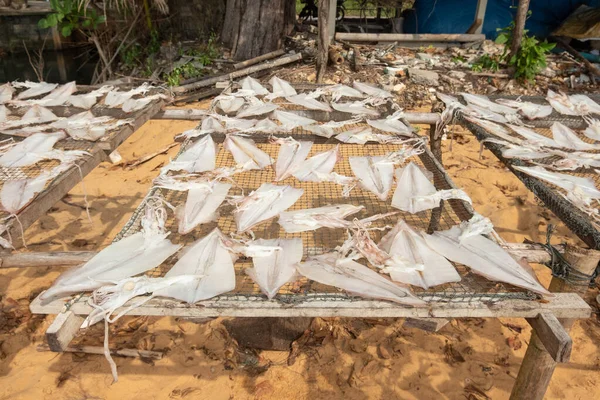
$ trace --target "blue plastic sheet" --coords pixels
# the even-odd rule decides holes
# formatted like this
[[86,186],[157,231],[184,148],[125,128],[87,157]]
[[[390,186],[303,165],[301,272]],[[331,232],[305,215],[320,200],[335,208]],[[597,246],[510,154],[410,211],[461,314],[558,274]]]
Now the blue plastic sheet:
[[[477,0],[416,0],[413,12],[408,12],[405,16],[404,27],[405,33],[465,33],[474,21],[477,4]],[[579,5],[584,4],[594,7],[600,7],[600,0],[531,0],[530,7],[532,14],[526,23],[526,27],[532,35],[544,38],[551,34]],[[494,39],[497,35],[497,29],[508,26],[514,17],[517,0],[488,0],[487,8],[482,31],[488,39]]]

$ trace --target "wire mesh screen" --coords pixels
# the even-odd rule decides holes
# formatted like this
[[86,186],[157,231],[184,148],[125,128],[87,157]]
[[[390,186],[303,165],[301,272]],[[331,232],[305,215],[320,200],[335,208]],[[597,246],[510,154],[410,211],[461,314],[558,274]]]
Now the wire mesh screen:
[[[387,201],[381,201],[373,194],[358,187],[353,190],[348,198],[342,197],[342,187],[334,183],[324,182],[300,182],[291,177],[277,183],[304,189],[304,195],[288,210],[296,210],[338,204],[362,205],[365,209],[352,217],[360,218],[399,211],[390,205],[394,186]],[[453,302],[467,302],[477,300],[495,301],[508,298],[531,299],[536,295],[512,286],[489,281],[471,273],[464,266],[455,265],[462,277],[462,282],[442,285],[426,290],[416,288],[415,293],[427,300]],[[292,234],[284,232],[275,219],[260,223],[253,230],[255,237],[267,239],[300,237],[303,241],[305,257],[331,252],[348,238],[344,229],[323,228],[313,231]],[[317,300],[345,301],[357,299],[337,289],[302,278],[282,287],[276,299],[289,303]],[[187,235],[179,235],[176,220],[170,212],[166,228],[172,233],[169,237],[172,242],[185,245],[190,245],[217,227],[226,235],[237,232],[233,214],[234,207],[225,203],[219,208],[220,216],[217,222],[201,225]],[[243,271],[252,265],[251,259],[241,258],[235,263],[237,288],[232,292],[219,296],[217,300],[237,298],[265,300],[258,287]],[[336,165],[334,171],[344,176],[353,176],[348,160],[349,156],[383,155],[399,149],[396,145],[346,145],[340,146],[342,159]],[[274,171],[270,168],[245,172],[232,177],[236,182],[229,195],[248,194],[264,183],[274,182]],[[410,225],[420,231],[427,231],[431,222],[433,211],[429,210],[413,214],[402,212],[379,220],[373,225],[377,227],[393,226],[399,219],[403,219]],[[469,218],[469,214],[464,207],[453,207],[451,202],[444,202],[439,215],[439,229],[445,230]],[[427,153],[419,157],[413,157],[405,162],[414,162],[434,174],[434,181],[439,189],[447,189],[450,185]],[[156,188],[151,190],[146,199],[159,195],[175,207],[182,206],[186,200],[187,193]],[[129,221],[115,239],[116,241],[139,231],[146,202],[142,202]],[[234,158],[219,145],[217,167],[235,166]],[[149,271],[148,275],[156,277],[163,276],[177,260],[173,257],[156,269]],[[259,144],[260,148],[276,159],[279,146],[270,144]],[[332,149],[334,144],[314,144],[310,156]],[[371,236],[377,243],[385,231],[371,231]]]
[[[164,104],[164,100],[160,99],[154,99],[140,109],[129,113],[124,112],[121,107],[109,107],[105,105],[103,101],[105,96],[101,96],[97,98],[97,103],[88,110],[71,106],[54,106],[44,107],[60,118],[67,118],[77,114],[89,111],[96,117],[107,116],[117,120],[124,120],[129,119],[136,121],[144,117],[148,114],[153,114]],[[122,131],[125,129],[131,129],[127,124],[107,131],[98,141],[110,141]],[[30,107],[10,107],[11,115],[8,117],[14,120],[18,119],[26,113]],[[38,124],[40,131],[56,131],[57,129],[51,128],[46,124]],[[146,95],[151,95],[165,92],[159,88],[154,88],[147,92]],[[74,95],[84,94],[92,90],[87,88],[82,90],[78,90]],[[137,95],[133,98],[142,98],[145,96]]]
[[[2,190],[5,182],[9,181],[29,179],[35,178],[61,164],[58,160],[42,160],[32,165],[24,167],[6,167],[0,166],[0,190]],[[58,141],[53,148],[61,150],[77,150],[90,152],[96,147],[92,142],[84,141],[78,141],[69,138]],[[48,181],[44,189],[36,195],[36,197],[45,192],[51,190],[55,183],[64,175],[72,172],[78,166],[74,166],[53,179]],[[85,155],[77,160],[77,165],[83,165],[90,156]],[[8,217],[9,213],[0,209],[0,218]],[[0,135],[0,139],[7,137],[4,135]]]
[[[484,145],[514,173],[545,205],[583,241],[592,248],[600,250],[600,232],[592,222],[591,217],[582,211],[567,198],[567,191],[557,186],[530,176],[510,167],[515,166],[535,166],[533,162],[516,158],[506,159],[502,154],[503,146],[483,140],[497,137],[480,126],[458,116],[459,121],[476,136],[479,141],[483,141]],[[580,168],[573,171],[556,171],[578,177],[585,177],[593,180],[595,185],[600,188],[600,177],[592,168]],[[561,159],[558,155],[534,161],[538,164],[548,165]],[[547,137],[553,137],[549,128],[534,128],[536,132]],[[578,132],[578,137],[589,144],[594,142]],[[566,152],[572,152],[572,150],[560,149]],[[519,135],[512,133],[515,137]]]
[[[586,127],[587,123],[582,116],[572,116],[561,114],[553,109],[552,113],[549,116],[542,119],[530,120],[526,121],[527,125],[535,127],[549,127],[555,122],[559,122],[571,128],[582,129]],[[520,100],[524,102],[529,102],[544,105],[549,105],[549,103],[544,96],[517,96],[495,95],[488,96],[490,100],[495,101],[499,99]],[[600,104],[600,95],[589,94],[588,96],[594,101]],[[461,99],[465,105],[464,100]]]
[[[309,109],[301,105],[293,103],[283,97],[277,97],[270,102],[279,106],[279,110],[296,113],[305,117],[313,119],[320,122],[341,121],[352,119],[355,116],[351,113],[334,110],[326,111],[315,109]],[[368,107],[379,114],[379,116],[370,116],[370,118],[384,118],[394,113],[393,103],[389,100],[383,104]],[[306,93],[310,93],[320,88],[325,87],[329,85],[301,84],[299,85],[295,84],[293,86],[296,90],[298,94]],[[317,100],[321,101],[327,104],[332,101],[330,94],[321,94],[321,100],[317,96]],[[361,99],[349,98],[345,97],[338,101],[340,103],[352,102]],[[221,93],[226,94],[232,89],[241,88],[236,84],[229,88],[227,88]],[[272,90],[271,86],[267,83],[266,87],[270,90]],[[223,111],[217,108],[218,113],[225,114]]]
[[[289,131],[282,130],[275,132],[252,132],[250,135],[253,140],[257,143],[266,143],[270,142],[272,138],[284,138],[291,137],[297,140],[301,140],[310,141],[316,144],[335,143],[333,144],[342,143],[334,137],[343,132],[356,129],[371,129],[373,133],[389,136],[390,138],[401,139],[409,139],[409,137],[404,136],[400,136],[386,132],[370,126],[365,122],[360,121],[358,122],[345,124],[341,126],[333,128],[334,134],[329,138],[322,136],[317,136],[311,131],[303,127],[297,127]],[[212,133],[211,136],[217,142],[223,142],[227,134],[222,133]]]

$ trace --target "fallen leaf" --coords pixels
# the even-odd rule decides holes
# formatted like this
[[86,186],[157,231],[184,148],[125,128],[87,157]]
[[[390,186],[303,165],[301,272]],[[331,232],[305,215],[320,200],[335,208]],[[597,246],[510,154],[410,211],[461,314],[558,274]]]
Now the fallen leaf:
[[444,347],[445,360],[449,365],[453,365],[457,363],[461,363],[466,361],[460,352],[454,348],[452,344],[446,341],[446,345]]
[[79,248],[84,247],[88,245],[88,241],[85,239],[76,239],[71,242],[71,244],[72,246],[79,247]]
[[518,336],[514,335],[516,336],[510,337],[507,339],[507,343],[514,351],[518,350],[522,348],[522,343]]
[[389,350],[382,344],[379,344],[378,347],[378,354],[380,358],[385,359],[390,359],[391,357]]
[[517,333],[521,333],[523,329],[524,328],[520,326],[515,324],[507,323],[502,324],[509,329]]

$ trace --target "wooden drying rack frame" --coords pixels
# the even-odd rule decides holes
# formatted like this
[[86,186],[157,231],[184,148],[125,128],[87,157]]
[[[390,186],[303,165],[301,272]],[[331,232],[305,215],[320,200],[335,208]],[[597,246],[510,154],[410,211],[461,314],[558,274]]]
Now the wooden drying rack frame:
[[[23,246],[22,230],[26,230],[42,216],[80,182],[88,174],[107,158],[107,155],[111,153],[154,115],[162,109],[166,103],[162,100],[158,100],[132,115],[134,122],[130,125],[126,125],[108,135],[106,139],[95,142],[86,142],[91,144],[90,155],[77,162],[78,168],[71,168],[54,179],[42,192],[37,195],[33,201],[19,212],[18,216],[20,224],[14,222],[8,231],[13,240],[13,244],[16,248]],[[82,112],[82,109],[71,107],[60,106],[56,107],[48,107],[54,114],[60,117],[67,117]],[[3,257],[4,252],[0,252],[0,257]]]
[[[547,318],[546,314],[540,313],[536,319],[525,317],[532,327],[531,339],[510,396],[511,400],[523,399],[532,400],[542,400],[546,392],[557,364],[563,362],[568,362],[568,358],[561,357],[562,352],[555,353],[561,346],[556,345],[568,336],[570,330],[577,318],[566,317],[561,319],[558,315],[556,320]],[[563,255],[575,271],[591,276],[600,262],[600,249],[594,246],[590,249],[583,249],[570,246],[563,247],[559,251],[565,250]],[[567,293],[577,296],[583,302],[582,297],[587,290],[587,286],[573,285],[554,276],[549,286],[551,292],[555,293],[555,300]],[[442,148],[441,144],[442,132],[437,130],[438,122],[431,121],[429,134],[431,151],[441,164],[442,160]],[[536,120],[536,127],[550,126],[553,121]],[[499,152],[490,149],[500,160],[506,163]],[[545,263],[551,261],[542,259],[535,261],[528,259],[529,262]],[[513,173],[523,181],[521,174],[516,174],[514,170],[507,164]],[[460,118],[457,123],[464,125]],[[507,248],[514,257],[514,252]],[[537,247],[539,245],[524,245]],[[527,97],[522,99],[527,102]],[[589,245],[589,240],[584,240]],[[468,126],[464,128],[471,130]],[[529,185],[525,185],[530,189]]]
[[[277,301],[252,302],[235,300],[206,301],[193,305],[162,299],[153,299],[142,306],[131,311],[128,315],[176,316],[187,318],[197,318],[225,316],[234,317],[378,317],[408,318],[423,329],[429,329],[433,326],[440,327],[447,318],[526,318],[532,327],[532,336],[510,399],[542,399],[557,363],[568,362],[573,344],[568,331],[576,319],[587,318],[591,315],[591,309],[579,295],[582,290],[554,277],[549,289],[555,293],[554,297],[544,301],[507,299],[494,302],[474,301],[467,303],[432,303],[422,308],[412,308],[383,301],[363,300],[336,302],[314,300],[294,305],[283,304]],[[30,305],[32,313],[58,315],[46,332],[49,349],[56,352],[81,352],[102,354],[103,349],[93,346],[73,347],[69,345],[92,308],[84,301],[76,301],[68,307],[63,301],[53,301],[43,306],[37,297]],[[38,267],[79,265],[94,256],[95,252],[54,252],[9,254],[0,256],[0,268]],[[600,259],[600,252],[563,246],[559,249],[575,269],[588,274],[594,269]],[[430,147],[437,163],[441,160],[441,137],[435,137],[435,131],[441,117],[436,113],[405,113],[404,120],[412,124],[430,125]],[[515,257],[538,263],[550,261],[550,256],[542,246],[526,244],[506,244],[504,248]],[[159,111],[153,107],[154,114],[148,111],[143,122],[137,123],[131,133],[150,118],[161,119],[202,120],[206,111],[194,109]],[[123,349],[110,351],[115,355],[161,359],[162,353],[158,352]],[[328,121],[333,117],[327,113],[302,112],[306,116]]]

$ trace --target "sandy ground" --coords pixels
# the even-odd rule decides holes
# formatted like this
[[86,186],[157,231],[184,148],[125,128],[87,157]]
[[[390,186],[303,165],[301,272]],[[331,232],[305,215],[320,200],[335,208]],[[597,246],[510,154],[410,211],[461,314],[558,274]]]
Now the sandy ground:
[[[33,316],[27,311],[30,300],[50,285],[63,269],[59,268],[0,269],[0,399],[117,399],[130,398],[159,399],[171,398],[216,399],[425,399],[430,398],[467,399],[505,399],[509,396],[530,336],[529,326],[524,320],[472,319],[455,320],[434,334],[402,327],[402,321],[385,320],[316,319],[295,352],[263,352],[241,351],[228,336],[219,318],[204,324],[171,318],[123,318],[111,328],[111,346],[167,351],[165,357],[158,361],[116,358],[120,381],[114,385],[104,356],[54,353],[37,350],[53,317]],[[158,168],[179,151],[176,145],[168,153],[130,170],[104,162],[64,199],[27,231],[26,236],[30,251],[98,249],[108,244],[146,193]],[[559,225],[554,241],[578,242],[552,214],[539,205],[532,194],[487,151],[478,159],[479,145],[472,135],[458,131],[452,153],[448,149],[449,140],[444,142],[444,164],[457,184],[469,193],[478,212],[491,218],[501,236],[510,243],[525,240],[544,241],[547,223]],[[547,395],[549,399],[581,399],[600,398],[600,324],[596,314],[591,319],[578,322],[572,330],[574,342],[572,363],[558,366]],[[118,149],[124,160],[131,161],[172,144],[174,135],[194,126],[194,122],[150,121]],[[101,326],[92,328],[81,340],[89,344],[101,345],[103,330]],[[546,285],[551,275],[544,266],[536,266],[537,275]],[[92,218],[91,224],[85,215],[83,191],[84,184]],[[588,300],[598,312],[594,299],[599,290],[589,290]]]

